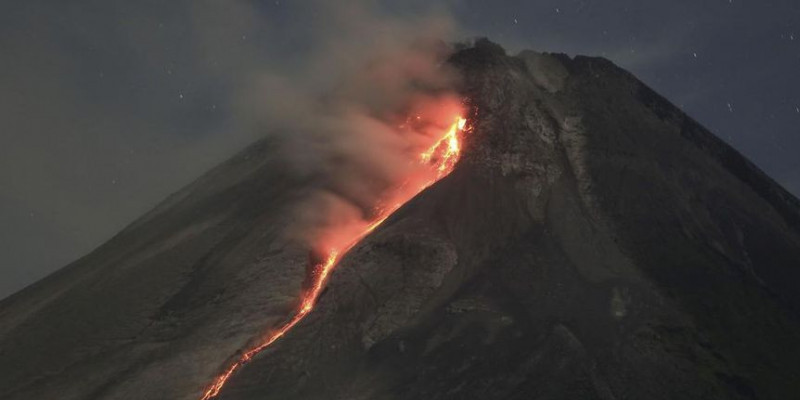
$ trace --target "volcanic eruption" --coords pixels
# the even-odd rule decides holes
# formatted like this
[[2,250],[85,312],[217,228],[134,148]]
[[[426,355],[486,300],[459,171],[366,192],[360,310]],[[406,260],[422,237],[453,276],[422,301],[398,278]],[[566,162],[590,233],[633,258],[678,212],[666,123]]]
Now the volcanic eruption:
[[[452,69],[459,78],[448,85],[414,85],[399,101],[380,104],[357,90],[347,90],[336,97],[360,100],[314,109],[329,113],[311,128],[371,128],[356,132],[383,132],[380,157],[394,160],[384,165],[349,142],[329,175],[295,174],[284,154],[309,142],[272,136],[257,142],[168,199],[92,253],[0,304],[0,396],[4,399],[265,399],[288,400],[357,399],[412,400],[623,399],[785,399],[799,394],[800,310],[800,202],[745,158],[626,71],[601,58],[524,51],[514,56],[486,39],[453,50],[437,67]],[[311,227],[287,236],[285,226]],[[349,168],[351,161],[371,168]]]
[[[467,120],[458,114],[448,129],[419,155],[419,160],[425,168],[424,178],[412,184],[411,177],[407,177],[399,187],[393,188],[377,207],[376,214],[370,222],[356,230],[347,229],[343,232],[334,232],[340,239],[340,244],[325,249],[322,262],[313,266],[311,287],[302,294],[299,307],[293,316],[287,322],[271,332],[253,347],[246,351],[219,375],[203,394],[202,400],[206,400],[216,397],[224,385],[235,371],[288,332],[308,314],[312,311],[330,275],[340,259],[364,237],[373,231],[406,202],[426,188],[451,172],[460,155],[462,135],[467,129]],[[417,116],[413,121],[417,124],[421,118]]]

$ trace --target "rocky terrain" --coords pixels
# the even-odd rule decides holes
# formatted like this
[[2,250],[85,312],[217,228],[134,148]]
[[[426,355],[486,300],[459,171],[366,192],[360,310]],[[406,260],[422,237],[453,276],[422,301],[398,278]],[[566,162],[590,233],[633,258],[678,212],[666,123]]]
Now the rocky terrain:
[[[605,59],[531,52],[510,56],[496,44],[483,40],[454,54],[449,61],[464,75],[461,90],[477,111],[462,159],[453,173],[409,202],[347,255],[339,265],[314,312],[284,338],[243,367],[222,390],[219,399],[328,400],[567,399],[788,399],[800,394],[800,294],[800,203],[751,163],[631,75]],[[88,256],[0,303],[0,399],[196,399],[231,356],[292,312],[309,258],[305,249],[280,235],[292,204],[303,197],[307,178],[286,176],[273,142],[262,140],[177,193]]]

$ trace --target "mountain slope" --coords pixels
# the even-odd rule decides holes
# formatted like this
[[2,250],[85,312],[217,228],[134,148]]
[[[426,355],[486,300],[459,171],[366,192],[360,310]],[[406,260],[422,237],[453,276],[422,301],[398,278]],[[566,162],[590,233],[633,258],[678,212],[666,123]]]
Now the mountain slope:
[[632,77],[603,59],[525,53],[511,58],[489,42],[458,53],[451,60],[465,73],[465,92],[480,112],[464,158],[453,174],[413,201],[382,229],[366,240],[339,268],[316,312],[288,338],[233,378],[221,399],[424,399],[635,398],[672,399],[788,398],[799,391],[795,361],[800,355],[796,288],[800,256],[797,201],[726,145]]
[[173,196],[91,254],[0,303],[0,398],[49,399],[133,398],[164,399],[194,398],[227,357],[235,353],[243,344],[291,311],[305,274],[307,251],[280,236],[292,204],[304,196],[306,181],[285,175],[283,162],[275,155],[275,143],[263,142],[254,145]]
[[[800,211],[799,202],[729,147],[629,74],[603,59],[524,52],[513,58],[489,41],[480,41],[450,58],[464,76],[462,91],[478,111],[463,156],[453,173],[409,202],[342,260],[314,312],[288,335],[242,368],[222,390],[219,399],[623,399],[784,399],[800,392],[800,325],[798,318],[800,271]],[[197,181],[90,255],[0,304],[0,397],[12,399],[194,399],[235,352],[290,312],[306,270],[307,252],[277,235],[292,204],[304,195],[304,178],[284,177],[272,143],[262,141]]]

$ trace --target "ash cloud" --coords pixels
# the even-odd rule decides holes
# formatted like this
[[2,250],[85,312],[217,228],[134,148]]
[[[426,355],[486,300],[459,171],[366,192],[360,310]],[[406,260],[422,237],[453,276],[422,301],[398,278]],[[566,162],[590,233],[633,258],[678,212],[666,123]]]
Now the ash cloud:
[[384,17],[367,3],[350,3],[346,6],[319,3],[323,13],[329,16],[328,25],[314,31],[319,38],[301,66],[293,72],[266,72],[257,77],[255,88],[240,99],[249,128],[279,137],[291,172],[319,177],[319,185],[313,195],[298,208],[298,223],[290,229],[290,233],[310,242],[312,247],[339,246],[372,218],[388,192],[405,182],[422,179],[426,172],[418,161],[420,152],[446,131],[461,108],[460,100],[453,89],[457,82],[457,75],[443,63],[451,50],[441,39],[451,35],[453,23],[440,12],[409,20]]
[[[3,4],[0,12],[0,84],[0,192],[0,299],[92,250],[174,191],[265,134],[282,135],[292,152],[291,165],[295,172],[328,176],[317,197],[341,200],[361,216],[380,188],[403,170],[397,150],[406,144],[392,136],[394,118],[417,99],[438,99],[449,84],[437,64],[438,47],[427,41],[432,37],[448,39],[454,27],[447,13],[417,1],[389,11],[381,2],[363,1],[337,2],[315,1],[190,0],[129,2],[120,0],[90,0],[79,3],[38,0]],[[367,185],[343,178],[360,173]],[[386,152],[357,151],[361,149],[386,149]]]

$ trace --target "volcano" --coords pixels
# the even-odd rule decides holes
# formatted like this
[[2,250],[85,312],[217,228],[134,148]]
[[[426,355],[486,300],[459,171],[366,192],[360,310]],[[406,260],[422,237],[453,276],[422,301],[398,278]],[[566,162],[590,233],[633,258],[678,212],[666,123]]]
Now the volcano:
[[[342,256],[309,314],[276,342],[243,363],[214,396],[219,399],[346,400],[689,399],[788,399],[800,394],[800,293],[800,202],[726,144],[623,69],[604,59],[524,51],[513,57],[486,39],[451,54],[448,62],[462,75],[459,90],[475,111],[459,161],[447,175],[399,208]],[[92,253],[0,303],[0,399],[200,399],[220,374],[294,315],[308,281],[309,250],[281,236],[281,227],[291,223],[291,207],[306,195],[308,181],[286,174],[273,142],[265,138],[170,197]]]

